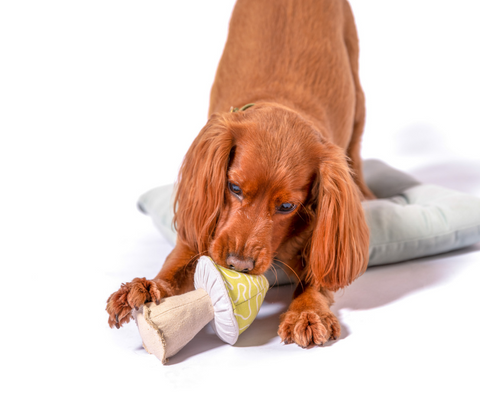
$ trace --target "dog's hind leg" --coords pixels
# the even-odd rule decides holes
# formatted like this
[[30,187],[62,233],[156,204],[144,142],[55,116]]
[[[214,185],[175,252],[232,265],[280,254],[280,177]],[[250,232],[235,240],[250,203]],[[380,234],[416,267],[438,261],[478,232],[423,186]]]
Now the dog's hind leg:
[[345,43],[349,56],[353,80],[355,86],[356,96],[355,115],[350,142],[347,148],[347,154],[349,158],[349,163],[354,175],[354,180],[366,200],[376,198],[366,184],[363,176],[362,161],[360,154],[361,140],[365,124],[365,96],[359,80],[359,49],[358,38],[354,18],[349,4],[346,0],[344,3],[344,13],[345,29],[344,33]]

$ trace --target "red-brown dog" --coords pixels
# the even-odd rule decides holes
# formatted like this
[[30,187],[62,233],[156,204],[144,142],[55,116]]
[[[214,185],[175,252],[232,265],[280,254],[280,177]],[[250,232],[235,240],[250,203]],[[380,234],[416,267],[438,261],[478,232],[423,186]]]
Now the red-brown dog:
[[349,284],[366,270],[368,258],[369,234],[360,199],[374,197],[364,183],[361,166],[360,145],[365,113],[364,96],[358,77],[358,39],[351,9],[346,0],[239,0],[233,12],[228,38],[212,89],[209,120],[186,154],[177,183],[175,222],[178,234],[177,243],[158,275],[153,279],[138,278],[124,285],[108,299],[109,325],[119,327],[131,319],[131,309],[144,303],[193,290],[193,277],[197,258],[208,253],[217,264],[253,274],[263,274],[275,261],[301,278],[288,311],[282,315],[278,332],[283,341],[306,347],[321,345],[340,336],[340,325],[329,308],[333,302],[332,292]]

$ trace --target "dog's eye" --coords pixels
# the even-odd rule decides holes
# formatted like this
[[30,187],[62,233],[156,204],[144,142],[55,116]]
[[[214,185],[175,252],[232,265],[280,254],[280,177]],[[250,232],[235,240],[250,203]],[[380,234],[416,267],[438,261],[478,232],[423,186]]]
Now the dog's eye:
[[277,207],[277,212],[285,214],[288,213],[292,211],[296,208],[296,205],[291,203],[284,203]]
[[242,192],[241,188],[237,185],[234,184],[230,182],[228,182],[228,187],[231,192],[238,197],[242,196]]

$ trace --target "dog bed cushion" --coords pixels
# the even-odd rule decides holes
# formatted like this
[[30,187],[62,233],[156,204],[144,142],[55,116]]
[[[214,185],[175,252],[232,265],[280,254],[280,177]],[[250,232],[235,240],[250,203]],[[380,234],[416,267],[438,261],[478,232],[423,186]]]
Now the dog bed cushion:
[[369,266],[392,263],[447,252],[474,244],[480,241],[480,198],[433,184],[422,184],[410,176],[389,166],[378,160],[366,160],[364,164],[364,175],[368,186],[379,199],[371,201],[364,201],[363,205],[370,231]]
[[[436,185],[421,183],[409,175],[397,170],[378,160],[365,160],[364,165],[365,182],[379,199],[362,202],[370,232],[369,266],[394,263],[450,251],[471,245],[480,241],[480,198]],[[138,202],[139,209],[151,217],[155,225],[171,244],[175,244],[176,234],[172,225],[173,211],[173,198],[174,184],[153,189],[141,196]]]

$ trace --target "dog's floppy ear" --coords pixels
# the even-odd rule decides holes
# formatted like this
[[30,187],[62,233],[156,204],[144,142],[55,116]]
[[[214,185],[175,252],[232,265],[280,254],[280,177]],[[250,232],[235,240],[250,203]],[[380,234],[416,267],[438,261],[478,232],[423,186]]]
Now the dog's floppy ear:
[[174,217],[173,222],[180,240],[199,253],[206,251],[215,231],[217,221],[224,204],[224,195],[227,182],[227,171],[230,153],[233,146],[233,136],[226,125],[225,121],[219,115],[213,114],[190,147],[183,161],[176,186],[176,194],[174,204]]
[[335,291],[348,285],[356,278],[364,272],[367,267],[369,247],[369,232],[361,203],[359,190],[353,180],[346,158],[341,149],[334,145],[323,142],[319,151],[319,172],[312,191],[315,213],[314,227],[311,241],[306,249],[309,268],[307,274],[308,281],[316,287],[324,287]]

